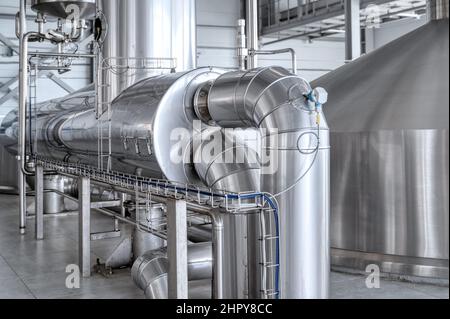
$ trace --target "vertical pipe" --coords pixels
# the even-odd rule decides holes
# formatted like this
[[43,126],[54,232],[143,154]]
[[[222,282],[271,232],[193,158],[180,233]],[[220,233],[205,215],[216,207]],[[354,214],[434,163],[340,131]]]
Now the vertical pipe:
[[44,196],[44,184],[43,180],[44,180],[43,168],[41,165],[37,165],[35,169],[35,236],[38,241],[44,239],[43,221],[44,217],[43,218],[44,202],[43,204]]
[[[329,232],[329,160],[329,130],[320,107],[316,104],[316,112],[305,112],[304,110],[311,102],[306,96],[319,93],[311,89],[310,84],[280,67],[269,67],[246,72],[224,74],[214,81],[208,95],[208,104],[209,116],[218,125],[224,127],[258,127],[262,129],[263,137],[261,153],[266,152],[266,162],[262,170],[261,191],[272,194],[277,200],[279,214],[280,236],[279,246],[267,243],[267,258],[262,258],[271,268],[276,261],[280,262],[280,275],[277,281],[282,298],[291,299],[306,299],[329,298],[330,255]],[[260,235],[274,236],[274,219],[266,224],[261,219],[261,226],[267,229]],[[255,230],[249,229],[249,239],[254,236]],[[255,280],[255,274],[249,274],[250,280]],[[322,104],[326,102],[325,96],[320,98]],[[267,285],[270,294],[272,284]]]
[[361,56],[361,38],[360,15],[360,0],[345,0],[345,56],[347,61],[351,61]]
[[18,178],[19,200],[19,204],[20,234],[24,235],[26,232],[26,185],[25,176],[22,171],[20,162],[21,162],[20,156],[18,156],[19,165],[18,166],[18,174],[17,178]]
[[170,199],[167,203],[167,221],[168,227],[167,252],[169,260],[168,285],[168,295],[169,299],[188,299],[188,272],[187,249],[187,207],[185,201]]
[[246,0],[246,10],[247,30],[247,34],[249,54],[247,65],[247,69],[252,69],[257,67],[258,63],[256,55],[253,53],[259,49],[259,38],[258,23],[259,25],[258,16],[258,0]]
[[224,223],[220,211],[212,211],[210,216],[212,217],[213,223],[213,231],[212,235],[214,264],[213,265],[213,299],[224,299],[224,280],[223,275],[224,271],[223,267],[224,240]]
[[237,53],[239,70],[245,70],[246,68],[246,59],[248,55],[246,32],[246,23],[244,19],[239,19],[238,22],[237,44]]
[[86,278],[90,276],[91,272],[90,255],[90,214],[91,210],[90,195],[90,179],[86,177],[80,177],[78,181],[79,193],[79,251],[79,265],[82,276]]
[[[27,32],[26,27],[26,0],[20,0],[20,9],[19,16],[20,26],[19,31],[21,46],[20,54],[19,77],[19,116],[21,119],[21,113],[25,111],[26,103],[26,89],[27,55],[23,48],[25,47],[23,42],[26,41],[25,33]],[[21,149],[25,147],[25,145],[22,141],[21,136],[19,136],[18,147],[19,145],[19,156],[17,157],[19,162],[18,169],[19,206],[19,212],[20,234],[26,234],[26,185],[24,173],[22,169],[22,163],[25,159],[22,156]],[[19,135],[24,134],[22,127],[24,123],[20,119],[19,124]]]

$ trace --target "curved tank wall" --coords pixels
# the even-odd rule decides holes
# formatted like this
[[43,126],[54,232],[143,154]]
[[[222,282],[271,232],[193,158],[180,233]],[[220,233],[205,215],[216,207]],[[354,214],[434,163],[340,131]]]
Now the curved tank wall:
[[408,275],[448,280],[449,238],[449,75],[449,19],[444,19],[431,22],[399,39],[313,82],[312,86],[323,86],[328,92],[330,101],[324,110],[331,129],[331,186],[331,239],[333,250],[332,265],[359,269],[364,271],[367,264],[378,264],[384,272],[396,275]]

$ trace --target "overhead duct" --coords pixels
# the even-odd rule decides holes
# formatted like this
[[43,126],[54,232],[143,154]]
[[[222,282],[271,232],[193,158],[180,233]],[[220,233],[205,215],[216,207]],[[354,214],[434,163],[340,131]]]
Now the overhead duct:
[[[329,92],[330,100],[325,112],[330,125],[332,150],[331,155],[331,242],[333,249],[333,266],[353,268],[363,271],[368,264],[378,264],[382,271],[396,276],[413,276],[417,279],[430,278],[444,279],[448,284],[449,240],[449,59],[449,24],[448,15],[442,14],[444,6],[448,9],[448,1],[430,1],[433,19],[427,24],[371,53],[332,72],[313,82],[312,86],[322,86]],[[438,16],[447,18],[436,20]]]

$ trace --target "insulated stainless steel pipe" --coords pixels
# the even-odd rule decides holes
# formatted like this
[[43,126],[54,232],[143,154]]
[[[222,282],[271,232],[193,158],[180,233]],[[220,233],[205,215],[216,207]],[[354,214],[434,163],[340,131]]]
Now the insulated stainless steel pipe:
[[[198,149],[194,151],[194,157],[202,159],[195,164],[196,171],[205,185],[214,189],[229,190],[242,193],[259,191],[260,185],[260,168],[258,154],[248,145],[239,140],[239,133],[225,130],[216,127],[202,132],[204,144],[209,143],[209,136],[214,136],[214,139],[222,141],[227,145],[221,153],[210,158],[197,154],[204,149],[202,144],[198,145]],[[226,257],[223,261],[223,271],[224,275],[223,292],[224,299],[243,299],[248,297],[248,259],[247,248],[248,228],[259,227],[258,223],[253,223],[253,214],[242,215],[238,214],[222,214],[224,237],[224,253]]]
[[[113,155],[117,165],[116,170],[134,173],[138,168],[147,176],[164,176],[168,179],[184,183],[202,183],[201,179],[218,187],[234,188],[240,174],[232,167],[218,166],[216,162],[207,163],[209,171],[172,160],[173,146],[167,141],[174,129],[182,128],[192,135],[193,122],[196,118],[193,101],[199,89],[205,88],[206,98],[201,113],[222,127],[250,127],[263,129],[263,139],[267,145],[263,150],[278,157],[279,161],[274,170],[264,173],[260,187],[262,191],[277,195],[281,219],[281,280],[278,285],[284,298],[325,298],[328,293],[329,260],[328,259],[328,130],[321,111],[308,103],[308,97],[312,90],[307,82],[282,68],[272,67],[223,74],[220,70],[205,68],[184,73],[164,75],[141,81],[123,92],[113,103],[113,123],[112,127]],[[42,156],[70,161],[75,160],[87,164],[96,162],[96,144],[97,140],[95,115],[92,111],[92,92],[81,93],[43,107],[46,111],[39,117],[36,131]],[[228,277],[225,262],[227,249],[225,243],[226,235],[224,215],[220,211],[202,209],[201,213],[209,215],[213,220],[214,288],[214,297],[221,298],[225,296]],[[262,262],[274,264],[275,260],[262,260],[252,252],[249,256],[256,256],[248,270],[259,272]],[[253,249],[259,245],[258,232],[253,232],[249,239],[254,241]],[[211,173],[220,172],[222,168],[233,173],[221,178]],[[249,295],[255,298],[262,295],[257,284]],[[126,193],[131,191],[115,187],[117,191]],[[259,282],[261,276],[250,276]],[[253,227],[259,227],[258,223],[251,221]],[[186,141],[187,145],[192,140],[190,135]],[[267,229],[273,229],[273,221]],[[276,256],[272,251],[268,256]]]
[[[136,285],[144,291],[147,299],[168,299],[168,277],[169,261],[167,257],[167,247],[159,250],[150,251],[139,257],[134,263],[131,271],[132,277]],[[212,248],[211,243],[202,243],[198,244],[193,244],[188,247],[188,277],[189,281],[208,279],[212,278],[213,267]]]
[[269,67],[242,72],[242,71],[226,73],[214,81],[208,93],[208,117],[214,120],[217,125],[224,127],[254,127],[262,129],[263,139],[263,152],[271,153],[269,166],[262,169],[261,190],[272,194],[278,199],[280,214],[281,269],[280,288],[282,298],[327,298],[329,293],[330,252],[329,243],[329,131],[321,109],[313,106],[307,101],[312,91],[310,85],[304,80],[279,67]]

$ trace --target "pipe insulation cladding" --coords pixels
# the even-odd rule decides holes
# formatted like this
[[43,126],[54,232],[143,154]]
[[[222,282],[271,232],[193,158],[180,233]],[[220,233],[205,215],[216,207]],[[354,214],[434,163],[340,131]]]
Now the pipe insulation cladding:
[[[330,265],[329,246],[329,155],[330,149],[328,127],[321,108],[312,107],[307,98],[313,91],[308,82],[280,67],[269,67],[245,71],[229,72],[216,79],[209,90],[207,103],[208,115],[220,127],[254,127],[261,130],[262,140],[262,153],[268,154],[268,161],[261,166],[261,191],[274,195],[278,201],[280,213],[281,254],[280,289],[282,298],[328,298]],[[258,268],[253,264],[249,269],[249,277],[252,270]],[[269,221],[268,229],[274,229],[273,225]]]

